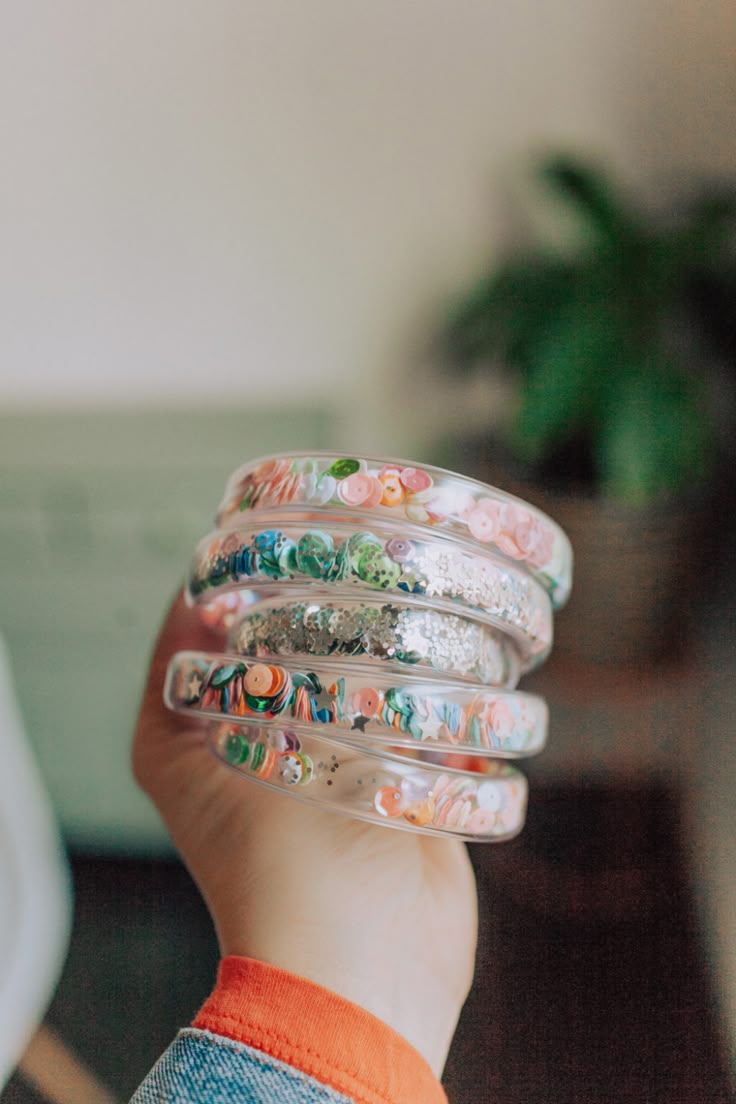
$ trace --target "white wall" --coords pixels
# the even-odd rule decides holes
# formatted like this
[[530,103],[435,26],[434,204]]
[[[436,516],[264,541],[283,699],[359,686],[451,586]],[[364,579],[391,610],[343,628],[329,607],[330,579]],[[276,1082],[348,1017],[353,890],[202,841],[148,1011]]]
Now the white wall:
[[688,172],[730,171],[736,164],[733,58],[736,54],[736,17],[731,0],[495,0],[370,0],[267,0],[154,0],[45,0],[4,4],[0,50],[0,303],[0,401],[5,407],[131,401],[227,404],[284,390],[297,397],[322,389],[353,410],[376,410],[375,397],[390,395],[389,377],[409,362],[450,295],[466,284],[507,228],[507,197],[521,158],[541,144],[562,143],[609,155],[653,194],[655,181]]

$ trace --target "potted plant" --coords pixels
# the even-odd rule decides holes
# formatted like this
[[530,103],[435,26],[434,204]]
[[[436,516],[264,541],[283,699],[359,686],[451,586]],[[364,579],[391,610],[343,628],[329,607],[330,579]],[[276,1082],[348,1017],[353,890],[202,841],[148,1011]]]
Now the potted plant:
[[518,402],[501,437],[464,444],[461,464],[538,502],[567,529],[576,552],[576,581],[569,612],[558,617],[558,650],[602,662],[636,662],[664,655],[683,638],[693,572],[717,485],[720,407],[706,349],[708,302],[716,289],[732,288],[735,194],[705,190],[666,220],[648,216],[621,197],[607,175],[575,159],[555,155],[541,163],[539,177],[551,197],[563,202],[574,216],[575,233],[564,247],[531,248],[507,257],[458,302],[443,334],[449,369],[459,375],[484,367],[512,375]]

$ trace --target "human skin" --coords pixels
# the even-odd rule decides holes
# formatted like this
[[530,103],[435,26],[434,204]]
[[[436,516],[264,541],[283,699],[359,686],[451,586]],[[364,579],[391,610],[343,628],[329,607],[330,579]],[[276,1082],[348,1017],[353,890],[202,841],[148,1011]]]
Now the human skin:
[[207,748],[205,723],[171,714],[163,705],[162,690],[168,658],[178,649],[223,650],[224,639],[204,626],[179,595],[167,615],[154,650],[133,743],[132,760],[136,780],[155,803],[175,845],[203,895],[215,925],[222,955],[248,956],[306,977],[370,1011],[405,1037],[426,1059],[440,1077],[457,1022],[473,978],[477,929],[476,884],[465,846],[460,842],[397,831],[336,815],[249,782],[222,765]]

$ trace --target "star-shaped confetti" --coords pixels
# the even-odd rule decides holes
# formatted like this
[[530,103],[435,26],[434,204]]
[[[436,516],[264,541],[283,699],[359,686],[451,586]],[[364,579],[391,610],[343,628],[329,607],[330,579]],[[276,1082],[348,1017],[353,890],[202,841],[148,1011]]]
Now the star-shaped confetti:
[[189,696],[193,700],[199,699],[203,684],[203,678],[196,672],[194,672],[189,679],[187,688]]
[[365,734],[365,727],[369,720],[370,719],[362,715],[359,715],[355,717],[351,726],[351,730],[357,730],[364,734]]
[[319,709],[331,709],[335,699],[335,694],[322,686],[319,691],[316,692],[312,695]]

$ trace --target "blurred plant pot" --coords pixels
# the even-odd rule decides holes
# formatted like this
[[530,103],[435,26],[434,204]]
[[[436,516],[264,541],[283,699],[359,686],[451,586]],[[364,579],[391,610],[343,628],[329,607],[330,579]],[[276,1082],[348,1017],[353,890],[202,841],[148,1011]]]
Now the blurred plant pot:
[[[639,507],[582,494],[551,493],[508,474],[506,467],[478,451],[471,466],[474,475],[544,509],[567,533],[574,549],[573,591],[569,603],[555,618],[554,659],[613,666],[648,665],[676,658],[686,649],[695,619],[714,522],[714,497],[660,501]],[[467,462],[462,470],[471,473]]]

